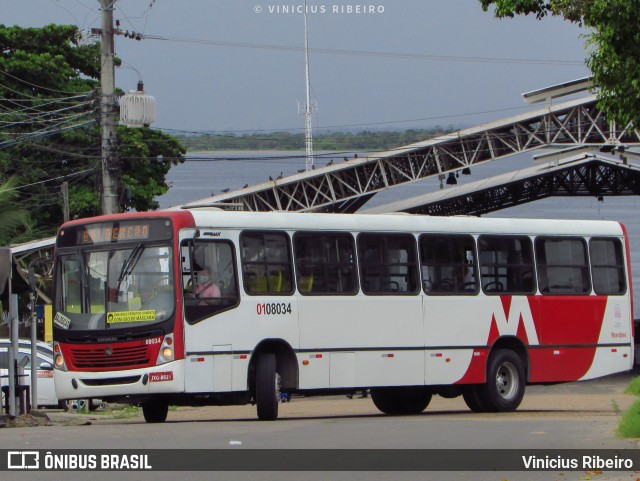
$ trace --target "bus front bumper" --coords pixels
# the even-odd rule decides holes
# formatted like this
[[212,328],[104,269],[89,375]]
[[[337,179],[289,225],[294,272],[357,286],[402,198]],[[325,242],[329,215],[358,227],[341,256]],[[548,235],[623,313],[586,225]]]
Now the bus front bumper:
[[54,370],[55,390],[59,400],[96,398],[103,399],[114,397],[140,397],[157,394],[170,394],[184,392],[184,360],[178,360],[150,368],[135,369],[123,371],[100,372],[68,371]]

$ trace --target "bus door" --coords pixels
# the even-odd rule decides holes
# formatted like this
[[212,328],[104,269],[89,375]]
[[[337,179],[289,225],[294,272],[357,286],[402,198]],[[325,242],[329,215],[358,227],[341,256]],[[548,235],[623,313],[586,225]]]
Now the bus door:
[[225,232],[203,230],[198,237],[194,237],[195,231],[186,231],[182,233],[180,242],[182,290],[184,311],[185,359],[185,388],[187,392],[223,392],[246,389],[246,377],[241,378],[239,369],[238,376],[234,378],[233,354],[236,347],[239,298],[239,290],[234,238]]

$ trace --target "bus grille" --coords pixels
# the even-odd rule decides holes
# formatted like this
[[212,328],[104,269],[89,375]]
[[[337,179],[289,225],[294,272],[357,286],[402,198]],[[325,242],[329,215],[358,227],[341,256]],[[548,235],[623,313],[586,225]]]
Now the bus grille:
[[111,354],[107,356],[104,347],[92,349],[71,349],[71,364],[77,368],[90,369],[125,367],[129,368],[139,366],[144,366],[150,364],[150,359],[148,346],[144,345],[140,346],[132,346],[120,347],[113,345],[111,349]]

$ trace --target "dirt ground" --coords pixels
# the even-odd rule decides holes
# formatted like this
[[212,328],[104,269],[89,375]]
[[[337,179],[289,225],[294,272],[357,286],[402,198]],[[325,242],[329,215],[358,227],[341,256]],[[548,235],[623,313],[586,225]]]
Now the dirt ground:
[[[635,396],[624,394],[625,388],[636,373],[626,373],[596,380],[547,386],[528,386],[523,401],[518,410],[520,416],[530,415],[543,418],[582,416],[586,413],[597,414],[622,414],[636,400]],[[279,417],[296,419],[375,415],[380,414],[370,398],[360,398],[358,392],[351,400],[345,396],[310,397],[294,396],[290,402],[280,404]],[[191,421],[220,419],[251,420],[256,418],[255,405],[239,406],[171,407],[168,416],[168,421]],[[52,424],[86,424],[139,422],[143,419],[141,409],[136,410],[101,409],[87,414],[57,410],[45,411]],[[435,395],[425,412],[440,414],[470,412],[461,396],[450,400]],[[483,413],[475,416],[500,416],[500,414]]]

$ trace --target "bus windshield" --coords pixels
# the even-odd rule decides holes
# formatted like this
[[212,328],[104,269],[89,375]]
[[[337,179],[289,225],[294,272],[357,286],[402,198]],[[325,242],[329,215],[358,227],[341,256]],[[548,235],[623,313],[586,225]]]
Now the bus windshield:
[[139,243],[134,246],[111,248],[100,250],[76,250],[72,252],[59,254],[57,262],[57,283],[54,324],[59,328],[70,330],[98,330],[128,328],[162,322],[173,316],[175,301],[175,286],[173,273],[172,248],[168,246],[150,246]]

